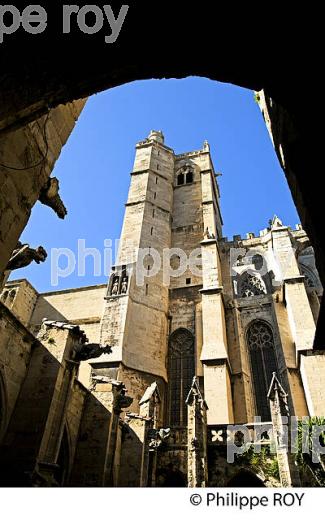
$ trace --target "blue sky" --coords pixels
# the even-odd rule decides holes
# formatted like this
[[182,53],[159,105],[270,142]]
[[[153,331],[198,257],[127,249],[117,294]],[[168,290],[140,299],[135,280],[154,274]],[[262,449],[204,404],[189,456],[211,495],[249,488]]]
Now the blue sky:
[[[103,250],[105,239],[119,239],[134,158],[135,144],[147,137],[151,129],[163,130],[166,144],[179,153],[200,149],[205,139],[209,141],[216,171],[224,174],[219,180],[221,191],[221,205],[224,222],[224,235],[231,238],[235,233],[243,236],[248,232],[257,232],[267,226],[268,220],[277,213],[287,225],[295,226],[299,221],[284,175],[279,165],[262,117],[252,91],[200,78],[190,78],[185,80],[164,80],[136,82],[113,89],[90,98],[67,144],[64,148],[53,173],[60,181],[61,195],[68,210],[68,215],[64,221],[58,219],[53,211],[37,202],[21,240],[35,247],[42,244],[49,253],[49,257],[45,264],[31,266],[15,272],[11,278],[28,278],[39,292],[84,286],[106,282],[106,276],[94,276],[92,259],[86,261],[86,276],[81,277],[74,273],[60,280],[56,288],[51,287],[51,262],[50,253],[52,248],[68,248],[76,252],[79,239],[84,239],[87,247]],[[64,269],[66,260],[62,258],[60,265]]]

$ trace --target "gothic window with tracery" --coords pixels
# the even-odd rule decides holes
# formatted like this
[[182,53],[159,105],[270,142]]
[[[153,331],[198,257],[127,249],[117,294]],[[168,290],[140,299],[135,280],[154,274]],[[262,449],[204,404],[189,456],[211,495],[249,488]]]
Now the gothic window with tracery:
[[254,296],[263,295],[267,294],[266,286],[263,280],[260,275],[256,275],[245,272],[241,277],[240,283],[240,287],[239,296],[243,298],[248,297]]
[[181,168],[177,175],[177,186],[187,185],[188,184],[192,184],[194,181],[194,171],[192,167],[190,166],[186,166],[185,164],[185,166]]
[[169,351],[168,374],[169,378],[168,391],[168,424],[173,427],[178,426],[187,426],[187,410],[186,399],[190,390],[195,372],[194,343],[194,336],[189,330],[181,328],[173,333],[170,337],[169,344]]
[[270,411],[267,395],[271,384],[273,373],[277,371],[277,365],[274,342],[274,338],[272,330],[270,326],[264,322],[260,321],[255,321],[250,326],[247,332],[247,340],[250,357],[252,376],[255,396],[256,410],[257,415],[261,417],[261,420],[265,422],[271,420]]

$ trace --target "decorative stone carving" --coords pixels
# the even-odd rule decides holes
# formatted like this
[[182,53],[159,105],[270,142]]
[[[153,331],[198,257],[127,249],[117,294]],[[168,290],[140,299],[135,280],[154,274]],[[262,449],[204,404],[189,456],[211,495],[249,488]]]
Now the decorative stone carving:
[[39,201],[43,204],[53,209],[59,218],[64,219],[67,214],[67,211],[59,194],[59,180],[55,177],[49,179],[46,185],[42,190],[40,194]]
[[81,344],[76,346],[74,350],[75,354],[75,361],[79,362],[97,358],[105,354],[112,354],[112,349],[109,345],[104,346],[97,344]]
[[207,471],[207,411],[208,407],[202,395],[199,385],[198,379],[194,376],[193,382],[186,401],[188,409],[188,487],[206,487],[208,478]]
[[192,355],[194,342],[194,337],[190,331],[186,329],[180,328],[173,332],[170,338],[170,356],[179,355],[183,355],[185,354]]
[[162,401],[161,400],[159,390],[157,382],[154,382],[147,388],[143,396],[139,402],[140,407],[151,400],[154,399],[154,403]]
[[171,429],[171,433],[169,438],[165,441],[168,443],[169,448],[179,447],[181,446],[186,447],[188,443],[188,431],[187,427],[177,427]]
[[224,444],[226,443],[227,435],[227,430],[225,429],[222,429],[218,430],[209,430],[210,436],[210,442],[213,443]]
[[77,336],[80,344],[84,344],[88,342],[88,339],[86,335],[83,330],[80,329],[79,325],[76,325],[71,323],[51,320],[44,318],[42,321],[42,327],[44,331],[48,328],[67,330],[71,331],[75,336]]
[[270,219],[269,224],[271,230],[274,229],[278,228],[283,227],[283,223],[280,219],[280,218],[275,215],[273,218],[274,219]]
[[249,297],[267,294],[266,286],[260,275],[253,275],[246,272],[242,275],[240,283],[240,297],[244,298]]
[[111,377],[103,376],[97,376],[92,374],[91,376],[91,380],[96,384],[110,384],[114,387],[120,388],[123,387],[123,383],[119,381],[109,378]]
[[287,426],[290,415],[288,404],[288,397],[279,380],[276,374],[274,372],[268,393],[268,401],[269,399],[273,428],[273,436],[275,443],[281,483],[282,487],[298,487],[301,485],[298,468],[295,464],[294,457],[291,448],[291,442],[290,435],[288,435]]
[[112,486],[114,483],[114,462],[115,458],[118,434],[118,427],[120,419],[120,415],[124,409],[129,408],[133,402],[133,398],[126,396],[127,391],[123,383],[116,381],[112,382],[113,390],[113,413],[110,421],[109,432],[104,467],[103,482],[103,486]]
[[126,277],[124,277],[122,281],[121,290],[121,294],[126,294],[128,289],[128,278]]
[[114,280],[111,293],[112,296],[117,296],[119,292],[119,279],[117,276]]
[[34,261],[38,264],[45,262],[47,257],[47,253],[45,249],[41,246],[36,249],[30,248],[29,244],[23,244],[20,242],[18,242],[17,246],[14,250],[11,257],[6,269],[10,271],[19,269],[24,268],[28,266]]
[[167,441],[170,437],[171,433],[171,428],[166,428],[168,429],[150,429],[148,432],[149,449],[155,450],[157,449]]
[[204,142],[203,150],[207,152],[210,152],[210,146],[208,141],[206,139]]
[[111,381],[109,377],[103,376],[94,376],[92,373],[91,377],[92,385],[95,386],[98,384],[107,384]]
[[204,238],[208,240],[215,239],[215,234],[211,232],[209,228],[207,226],[204,236]]
[[248,341],[250,349],[270,348],[274,348],[274,343],[272,331],[268,325],[261,321],[256,321],[249,327],[248,337]]
[[111,275],[109,284],[108,289],[107,297],[114,297],[127,294],[129,285],[129,275],[126,266],[121,267],[114,267]]
[[113,408],[115,413],[119,415],[123,410],[129,408],[133,402],[133,398],[126,395],[126,390],[122,388],[121,392],[117,393],[114,397]]
[[170,437],[171,431],[170,427],[165,429],[160,429],[158,433],[159,438],[163,441],[167,440]]

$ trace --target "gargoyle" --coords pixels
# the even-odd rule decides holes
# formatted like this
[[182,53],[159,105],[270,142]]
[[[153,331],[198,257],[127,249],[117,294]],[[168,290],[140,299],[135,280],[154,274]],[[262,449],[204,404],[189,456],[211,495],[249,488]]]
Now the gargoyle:
[[109,345],[104,346],[97,344],[89,344],[81,344],[77,345],[74,349],[75,354],[74,361],[79,362],[97,358],[104,354],[112,354],[112,349]]
[[45,249],[41,246],[36,249],[30,248],[29,244],[23,244],[19,241],[16,247],[13,252],[8,264],[7,265],[6,270],[12,271],[17,269],[24,268],[30,265],[34,261],[38,264],[45,261],[47,257],[47,253]]
[[126,395],[124,390],[115,395],[113,405],[114,412],[120,414],[123,410],[129,408],[133,402],[133,398]]
[[171,432],[171,428],[166,428],[168,429],[159,429],[161,430],[153,429],[149,430],[148,434],[149,444],[149,448],[155,449],[156,448],[160,447],[164,442],[170,438]]
[[67,211],[59,194],[59,180],[54,177],[49,179],[45,187],[41,191],[39,198],[39,201],[43,204],[51,208],[55,211],[59,218],[64,219],[67,214]]

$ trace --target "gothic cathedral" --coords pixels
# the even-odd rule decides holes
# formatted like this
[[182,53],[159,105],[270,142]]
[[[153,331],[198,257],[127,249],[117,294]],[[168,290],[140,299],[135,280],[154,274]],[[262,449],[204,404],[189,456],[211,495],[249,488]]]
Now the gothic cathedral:
[[283,416],[293,423],[293,418],[325,417],[325,390],[321,382],[325,375],[325,353],[312,350],[322,291],[309,238],[299,224],[293,231],[275,215],[257,237],[252,233],[229,240],[223,237],[218,180],[207,141],[201,150],[177,155],[165,144],[162,132],[152,131],[147,139],[138,143],[117,258],[107,285],[40,294],[26,280],[8,281],[1,294],[0,333],[0,485],[55,486],[183,487],[232,486],[287,486],[314,485],[299,469],[292,448],[279,441],[283,432]]

